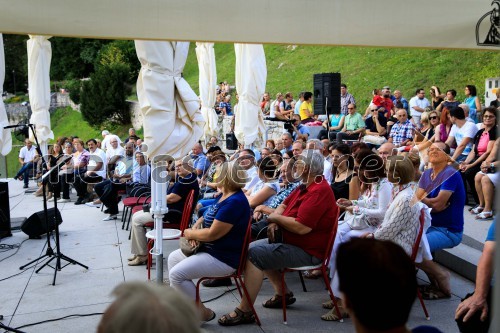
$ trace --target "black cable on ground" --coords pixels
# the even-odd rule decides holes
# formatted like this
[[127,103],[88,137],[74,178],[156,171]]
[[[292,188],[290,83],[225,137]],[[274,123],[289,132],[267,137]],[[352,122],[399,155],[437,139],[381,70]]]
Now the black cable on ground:
[[0,260],[0,262],[1,262],[17,254],[23,243],[27,241],[29,239],[25,239],[23,242],[10,245],[11,244],[0,244],[0,252],[4,252],[15,249],[17,250],[12,254]]
[[207,303],[215,300],[220,298],[228,293],[232,292],[238,289],[236,288],[232,288],[234,289],[229,289],[227,290],[223,293],[213,298],[212,298],[201,302],[203,303]]
[[90,316],[103,315],[103,313],[91,313],[87,314],[76,314],[68,315],[63,317],[52,319],[42,321],[28,324],[17,327],[16,329],[19,329],[34,326],[46,323],[53,322],[69,318],[87,317]]

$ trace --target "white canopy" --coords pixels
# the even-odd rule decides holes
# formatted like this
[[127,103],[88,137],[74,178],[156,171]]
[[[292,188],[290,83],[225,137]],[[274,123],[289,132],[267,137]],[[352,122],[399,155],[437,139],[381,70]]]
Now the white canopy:
[[[51,130],[50,115],[49,111],[50,103],[50,78],[49,78],[51,58],[51,43],[47,40],[51,37],[43,36],[38,36],[30,35],[30,39],[27,41],[28,61],[28,82],[29,96],[32,113],[30,123],[35,124],[36,132],[41,148],[43,154],[47,154],[47,140],[55,138]],[[30,130],[30,140],[34,142],[33,134]]]
[[216,135],[217,133],[218,117],[213,107],[216,100],[216,87],[217,83],[216,66],[214,47],[214,43],[202,43],[196,42],[196,52],[199,70],[199,87],[201,107],[201,112],[205,121],[204,132],[205,136]]
[[246,146],[250,146],[258,139],[262,139],[266,129],[260,107],[260,99],[265,91],[267,72],[266,61],[263,46],[258,44],[235,44],[236,66],[235,80],[237,92],[239,95],[238,109],[235,113],[235,135],[239,142]]
[[186,155],[203,134],[204,121],[199,109],[198,98],[187,82],[182,76],[182,72],[185,65],[190,44],[186,42],[165,42],[143,41],[135,41],[136,51],[142,67],[137,82],[137,90],[138,100],[143,114],[144,138],[148,148],[147,153],[150,158],[157,155],[166,154],[176,158]]
[[5,107],[2,99],[3,87],[5,76],[5,61],[4,54],[3,37],[0,33],[0,129],[1,133],[0,138],[0,154],[6,156],[10,152],[12,148],[12,144],[11,133],[9,129],[3,129],[4,126],[8,126],[9,123]]
[[[483,45],[491,25],[489,13],[497,7],[491,0],[425,0],[411,1],[389,0],[364,1],[326,0],[202,0],[161,0],[124,1],[120,0],[97,0],[75,1],[51,0],[0,0],[0,31],[6,33],[56,35],[90,38],[170,40],[253,43],[377,46],[444,48],[498,49],[500,41],[493,45]],[[214,19],[222,15],[225,29],[214,28]],[[479,22],[477,39],[476,26]]]

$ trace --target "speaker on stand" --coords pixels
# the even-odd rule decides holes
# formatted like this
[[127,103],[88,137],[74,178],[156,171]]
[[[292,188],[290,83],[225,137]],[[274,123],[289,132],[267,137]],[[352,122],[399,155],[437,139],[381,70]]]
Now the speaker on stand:
[[3,182],[3,180],[0,184],[0,239],[6,237],[12,236],[11,229],[10,210],[9,199],[9,195],[8,182]]
[[330,115],[333,113],[340,113],[341,107],[340,93],[341,77],[341,73],[324,73],[320,74],[314,74],[314,93],[313,91],[314,99],[314,115],[323,115],[325,114]]

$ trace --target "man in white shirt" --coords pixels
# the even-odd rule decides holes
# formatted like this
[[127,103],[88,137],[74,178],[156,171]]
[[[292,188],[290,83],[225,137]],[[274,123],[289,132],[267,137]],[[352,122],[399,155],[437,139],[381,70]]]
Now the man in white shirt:
[[[324,153],[324,149],[323,142],[317,139],[311,139],[307,141],[306,148],[307,149],[312,150],[316,150],[324,157],[325,157]],[[324,170],[323,175],[329,184],[331,183],[332,179],[332,163],[326,159],[324,161]]]
[[35,147],[34,147],[29,139],[25,139],[25,146],[21,148],[19,155],[19,161],[22,166],[20,170],[17,173],[14,179],[24,180],[24,188],[28,188],[29,178],[30,171],[34,169],[36,161],[38,158],[38,154]]
[[97,143],[95,139],[91,139],[86,142],[89,150],[90,154],[89,162],[87,166],[87,171],[82,175],[78,175],[75,179],[74,186],[77,192],[78,198],[74,205],[79,205],[91,200],[92,196],[88,191],[87,184],[95,184],[100,182],[106,178],[107,162],[106,154],[104,151],[97,147]]
[[410,99],[409,106],[411,115],[415,125],[419,130],[421,127],[420,121],[422,113],[425,112],[425,108],[430,107],[430,102],[425,97],[425,90],[422,88],[420,88],[416,90],[416,96]]
[[121,145],[121,141],[119,137],[113,134],[106,130],[103,130],[101,134],[102,134],[103,139],[101,143],[101,149],[105,151],[110,148],[110,141],[114,135],[117,139],[118,143],[118,145]]
[[452,160],[453,160],[459,163],[465,160],[472,149],[473,143],[473,139],[476,134],[478,130],[474,123],[470,122],[465,119],[465,114],[463,109],[459,107],[456,107],[451,109],[448,116],[453,124],[448,138],[445,143],[449,146],[452,146],[455,142],[457,146],[452,156]]
[[110,137],[109,141],[108,148],[106,151],[106,156],[108,167],[108,171],[114,170],[116,164],[119,159],[125,156],[125,151],[119,144],[119,138],[115,135],[110,135],[106,137]]

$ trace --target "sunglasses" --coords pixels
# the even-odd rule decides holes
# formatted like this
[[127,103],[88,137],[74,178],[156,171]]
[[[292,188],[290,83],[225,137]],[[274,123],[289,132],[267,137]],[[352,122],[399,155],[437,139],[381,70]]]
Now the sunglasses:
[[438,118],[437,116],[433,116],[428,118],[431,120],[435,119],[439,119]]
[[495,118],[495,116],[491,115],[483,115],[483,119]]

